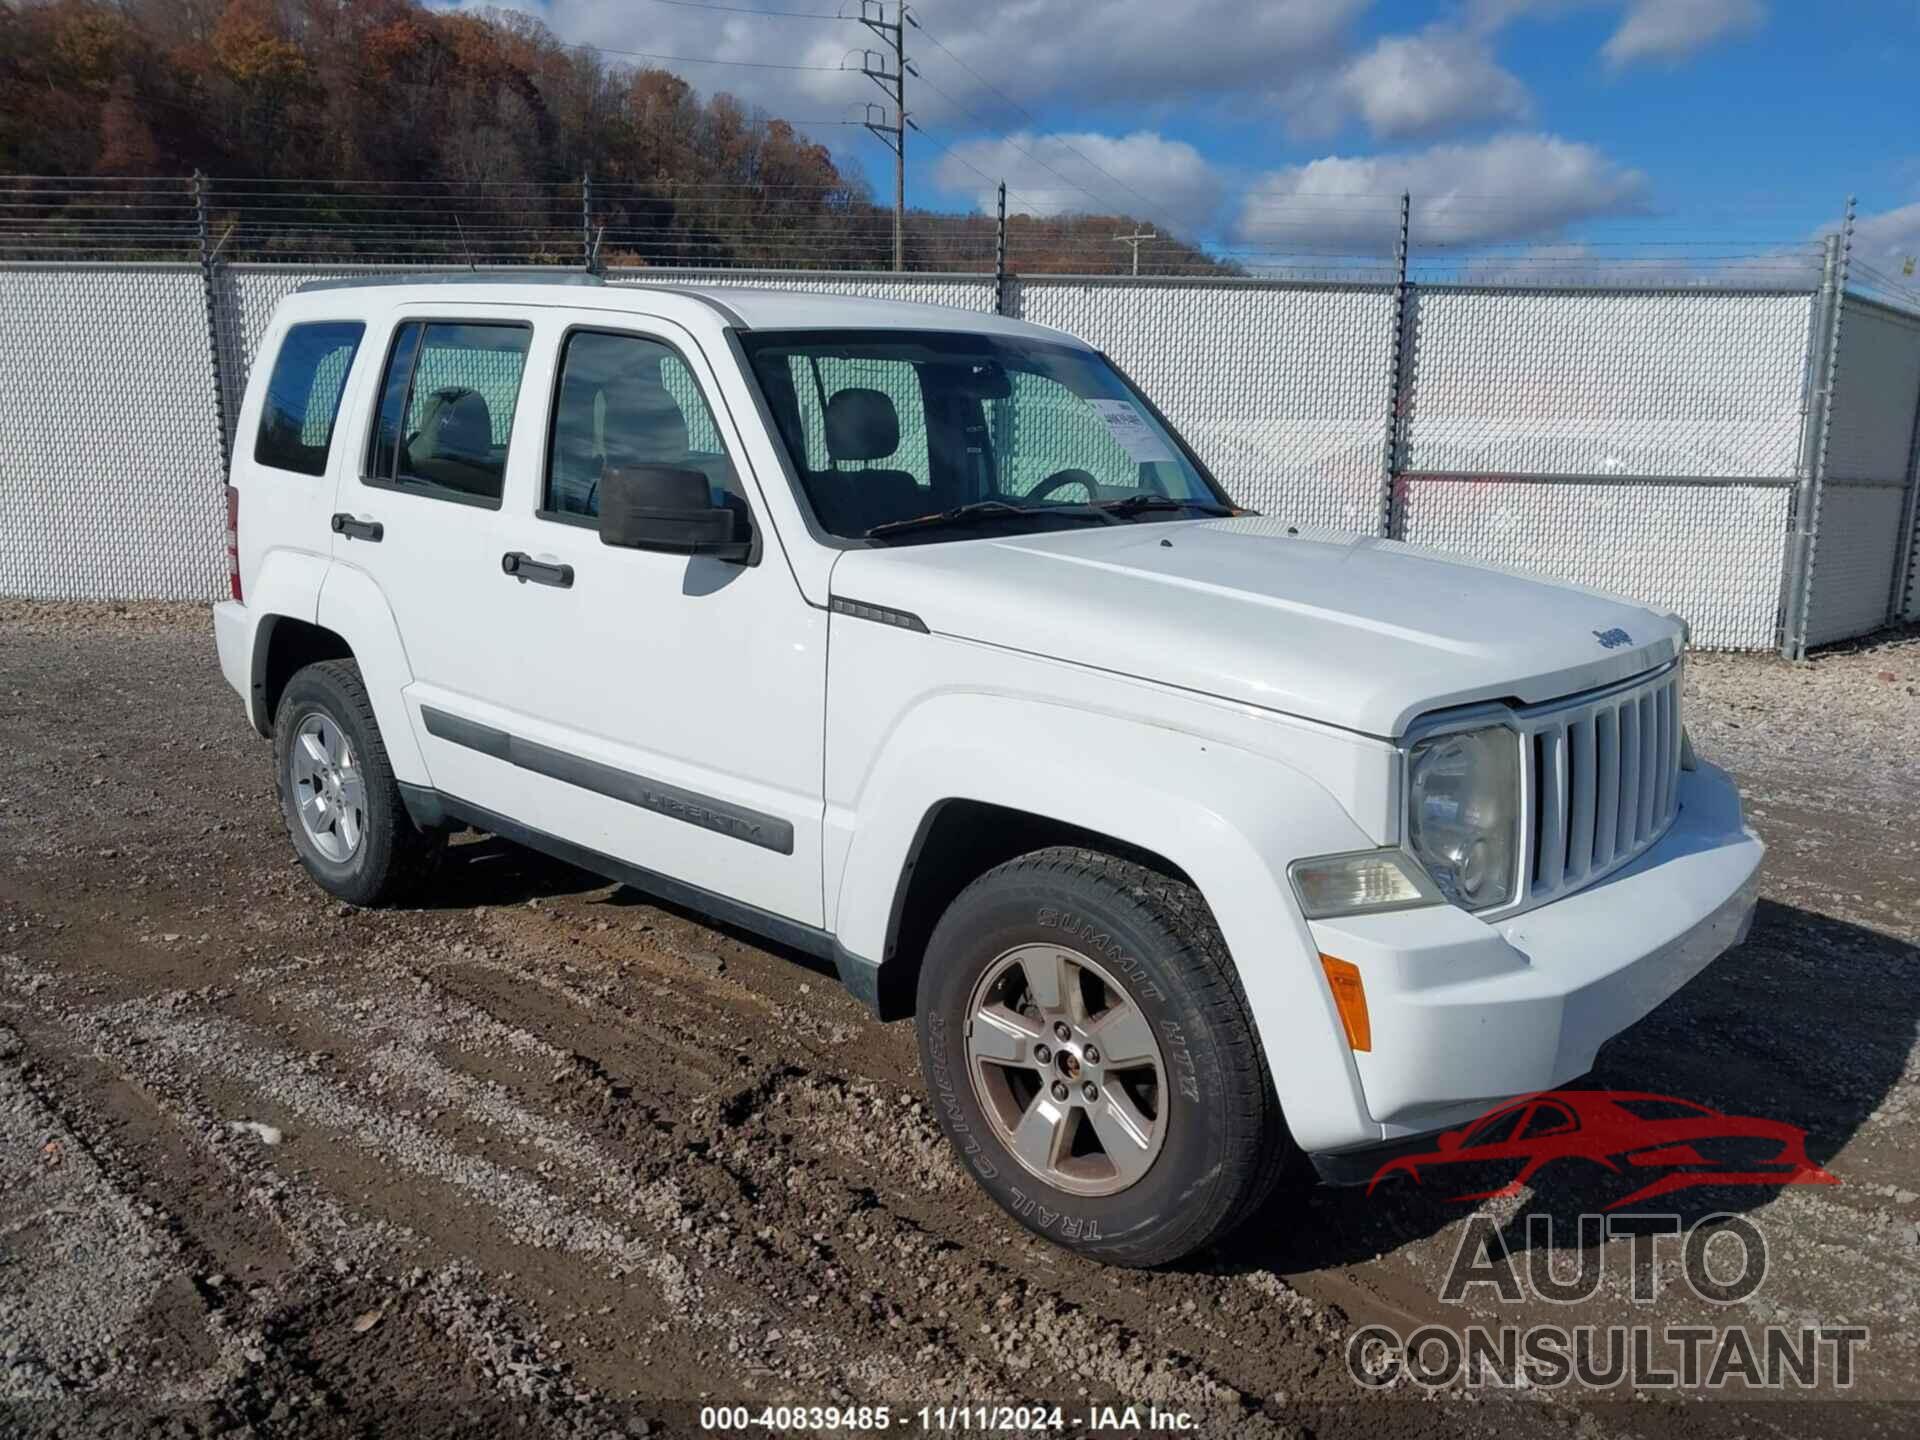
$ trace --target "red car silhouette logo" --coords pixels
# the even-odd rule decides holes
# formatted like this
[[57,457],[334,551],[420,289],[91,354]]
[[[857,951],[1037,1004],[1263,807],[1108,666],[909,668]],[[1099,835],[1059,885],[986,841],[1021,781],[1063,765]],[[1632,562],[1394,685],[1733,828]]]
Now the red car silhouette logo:
[[1384,1181],[1401,1176],[1422,1184],[1423,1173],[1450,1167],[1519,1167],[1505,1184],[1452,1197],[1463,1202],[1512,1195],[1548,1163],[1568,1159],[1585,1160],[1617,1175],[1653,1172],[1647,1183],[1603,1208],[1611,1210],[1680,1190],[1703,1186],[1839,1184],[1838,1178],[1810,1161],[1805,1150],[1805,1131],[1782,1122],[1726,1114],[1677,1097],[1626,1091],[1549,1091],[1507,1102],[1463,1127],[1440,1134],[1432,1151],[1397,1156],[1378,1167],[1368,1186],[1369,1194]]

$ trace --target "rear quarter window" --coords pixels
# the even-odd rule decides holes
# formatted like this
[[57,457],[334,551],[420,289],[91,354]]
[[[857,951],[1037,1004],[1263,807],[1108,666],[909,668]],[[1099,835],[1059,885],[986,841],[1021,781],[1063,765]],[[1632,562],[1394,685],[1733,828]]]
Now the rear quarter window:
[[325,472],[345,382],[366,327],[358,322],[331,321],[293,325],[284,336],[269,378],[254,449],[254,460],[259,465],[317,477]]

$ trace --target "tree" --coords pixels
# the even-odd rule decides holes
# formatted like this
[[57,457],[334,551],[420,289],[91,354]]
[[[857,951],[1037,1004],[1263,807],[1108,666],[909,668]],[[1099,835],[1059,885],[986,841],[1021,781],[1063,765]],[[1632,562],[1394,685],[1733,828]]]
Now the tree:
[[225,81],[223,88],[234,115],[230,137],[230,149],[258,176],[275,174],[280,157],[290,149],[292,114],[318,95],[313,71],[301,49],[280,29],[278,17],[267,0],[230,0],[210,39],[214,77]]
[[[591,173],[610,260],[642,264],[890,264],[890,227],[861,178],[789,123],[724,93],[703,97],[676,74],[610,62],[592,49],[562,44],[540,20],[519,12],[436,11],[414,0],[0,0],[0,171],[58,176],[208,173],[230,179],[315,179],[316,184],[253,193],[250,213],[215,214],[228,240],[226,255],[462,256],[470,245],[501,259],[577,258],[581,214],[570,184]],[[1013,251],[1022,269],[1120,269],[1127,253],[1083,238],[1137,226],[1126,216],[1088,220],[1016,219]],[[984,268],[994,255],[993,223],[982,216],[911,213],[907,229],[909,263],[922,268]],[[1198,250],[1156,241],[1150,255],[1194,266],[1211,264]]]

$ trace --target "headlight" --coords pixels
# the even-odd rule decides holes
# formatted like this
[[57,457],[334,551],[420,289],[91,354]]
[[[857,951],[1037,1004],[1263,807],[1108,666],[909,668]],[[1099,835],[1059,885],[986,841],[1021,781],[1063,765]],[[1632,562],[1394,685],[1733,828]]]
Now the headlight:
[[1514,900],[1520,809],[1519,745],[1515,732],[1503,726],[1444,734],[1415,744],[1408,755],[1408,847],[1448,899],[1470,911],[1494,908]]

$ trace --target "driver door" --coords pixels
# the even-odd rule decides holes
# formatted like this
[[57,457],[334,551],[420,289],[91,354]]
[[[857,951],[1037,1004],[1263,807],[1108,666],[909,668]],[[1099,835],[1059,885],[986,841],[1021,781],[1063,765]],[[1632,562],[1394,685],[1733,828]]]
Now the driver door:
[[[439,737],[434,768],[453,767],[526,826],[714,895],[813,927],[823,922],[821,854],[827,615],[805,603],[750,474],[708,362],[691,334],[664,320],[591,310],[546,312],[534,365],[547,411],[526,433],[536,438],[524,489],[511,490],[495,536],[485,650],[496,675],[479,731]],[[611,546],[598,533],[599,480],[610,467],[665,466],[704,474],[713,500],[748,518],[756,541],[748,563]],[[535,562],[509,574],[501,562],[511,554]]]

